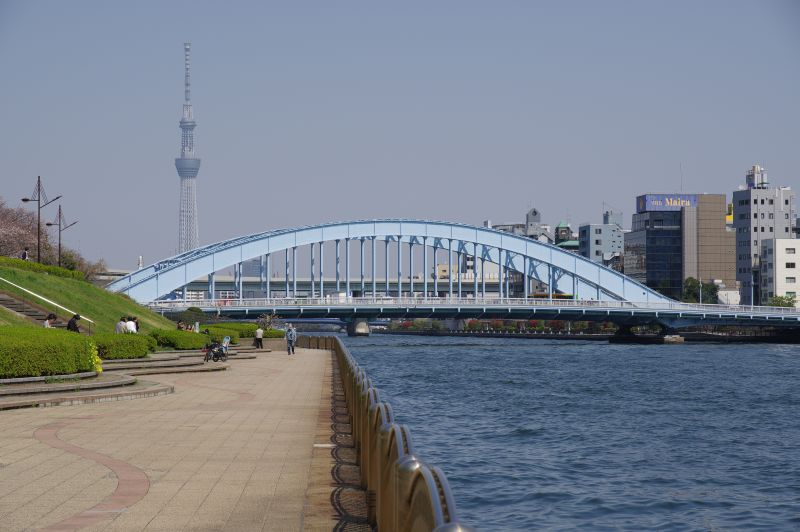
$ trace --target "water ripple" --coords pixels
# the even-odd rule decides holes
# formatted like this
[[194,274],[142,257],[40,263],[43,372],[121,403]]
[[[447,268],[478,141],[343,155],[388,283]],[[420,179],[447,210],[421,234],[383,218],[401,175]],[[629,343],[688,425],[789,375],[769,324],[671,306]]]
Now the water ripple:
[[445,470],[454,492],[463,520],[485,530],[717,530],[740,529],[798,530],[800,524],[800,359],[794,346],[700,345],[632,346],[538,340],[372,336],[345,340],[385,399],[392,403],[397,421],[409,424],[419,456]]

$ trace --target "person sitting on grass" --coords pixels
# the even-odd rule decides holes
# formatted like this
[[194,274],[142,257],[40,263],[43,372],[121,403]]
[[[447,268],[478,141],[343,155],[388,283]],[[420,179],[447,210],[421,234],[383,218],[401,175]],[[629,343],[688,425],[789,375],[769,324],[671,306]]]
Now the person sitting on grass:
[[73,332],[80,333],[80,329],[77,322],[81,319],[81,315],[75,314],[68,322],[67,326],[67,330]]
[[49,314],[48,314],[43,324],[44,328],[53,328],[53,326],[57,318],[55,314],[51,313]]
[[115,333],[118,334],[123,334],[127,332],[127,318],[124,316],[122,316],[115,326]]

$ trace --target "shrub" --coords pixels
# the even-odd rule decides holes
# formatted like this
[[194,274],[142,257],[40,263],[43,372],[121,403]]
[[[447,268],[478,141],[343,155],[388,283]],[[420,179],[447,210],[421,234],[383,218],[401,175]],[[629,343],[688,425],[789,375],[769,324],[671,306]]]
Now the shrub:
[[30,261],[26,261],[21,259],[8,257],[0,257],[0,266],[5,266],[25,270],[50,274],[55,276],[81,280],[85,280],[85,275],[83,272],[70,270],[56,266],[49,266]]
[[208,330],[211,338],[213,341],[222,342],[225,336],[229,336],[231,339],[231,343],[236,344],[239,342],[240,333],[236,330],[221,326],[212,325],[203,328],[200,330]]
[[102,333],[92,336],[97,345],[98,353],[101,359],[126,359],[145,358],[150,351],[151,340],[155,344],[155,339],[147,335],[131,334]]
[[209,336],[186,331],[174,330],[161,330],[150,331],[150,335],[156,340],[158,346],[181,350],[202,349],[209,341]]
[[255,336],[255,332],[258,327],[258,324],[245,322],[224,322],[222,323],[216,323],[201,325],[201,330],[207,328],[212,331],[218,328],[237,332],[240,338],[252,338]]
[[91,337],[60,330],[29,327],[0,327],[0,378],[26,377],[70,374],[89,371],[102,372],[102,362],[98,356],[96,344]]
[[268,329],[264,331],[264,333],[263,338],[284,338],[285,336],[285,331],[280,329]]

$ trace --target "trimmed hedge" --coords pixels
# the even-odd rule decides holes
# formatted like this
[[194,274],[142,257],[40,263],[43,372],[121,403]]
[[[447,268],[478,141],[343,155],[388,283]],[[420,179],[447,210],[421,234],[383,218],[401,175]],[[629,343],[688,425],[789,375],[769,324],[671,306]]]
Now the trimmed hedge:
[[56,266],[49,266],[30,261],[26,261],[21,259],[8,257],[0,257],[0,266],[6,266],[24,270],[50,274],[55,276],[81,280],[85,280],[85,276],[83,272],[70,270]]
[[201,349],[211,341],[222,342],[225,336],[230,336],[232,345],[238,343],[239,337],[236,331],[217,328],[215,329],[208,327],[209,331],[209,335],[195,333],[190,331],[174,330],[162,330],[150,331],[150,335],[156,340],[158,347],[165,347],[180,350],[186,350]]
[[125,334],[103,333],[94,335],[93,338],[97,345],[99,358],[107,360],[112,359],[133,359],[146,357],[151,350],[150,346],[155,344],[155,339],[149,336],[140,334]]
[[200,329],[203,331],[208,329],[211,339],[218,342],[222,342],[225,336],[229,336],[231,338],[230,342],[233,344],[238,344],[239,342],[240,335],[239,331],[225,327],[221,326],[209,326]]
[[177,330],[161,330],[150,331],[150,335],[156,340],[158,346],[180,350],[202,349],[209,341],[209,336],[192,332]]
[[[233,322],[223,322],[225,323],[212,324],[208,324],[201,326],[201,329],[208,328],[210,332],[225,329],[229,336],[231,331],[234,331],[238,333],[239,338],[254,338],[256,329],[258,328],[258,324],[253,323]],[[285,335],[285,331],[278,329],[265,329],[263,337],[266,338],[283,338]]]
[[210,323],[201,326],[201,330],[207,328],[211,331],[218,329],[225,329],[229,331],[235,331],[240,338],[253,338],[258,325],[254,323],[238,322],[223,322],[221,323]]
[[97,353],[97,346],[91,337],[62,330],[30,327],[0,327],[0,378],[7,378],[71,374],[90,371],[102,372],[102,362]]
[[263,338],[284,338],[285,336],[285,331],[280,329],[268,329],[264,331],[264,333]]

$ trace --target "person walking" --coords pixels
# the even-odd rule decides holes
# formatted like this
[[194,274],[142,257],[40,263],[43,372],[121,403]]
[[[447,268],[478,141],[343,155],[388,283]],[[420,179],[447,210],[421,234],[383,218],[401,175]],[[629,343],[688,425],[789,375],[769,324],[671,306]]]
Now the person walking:
[[80,333],[80,329],[77,322],[81,319],[80,315],[76,314],[68,321],[67,328],[67,330],[73,332]]
[[44,328],[53,328],[53,325],[57,318],[55,314],[51,313],[49,314],[48,314],[43,324]]
[[115,333],[118,334],[123,334],[127,332],[127,320],[125,316],[122,316],[115,326]]
[[286,333],[287,347],[288,355],[291,355],[295,353],[295,344],[297,337],[297,333],[292,324],[288,324]]
[[255,345],[256,349],[263,349],[263,334],[264,332],[260,325],[256,330],[255,333]]
[[25,260],[25,261],[29,260],[29,248],[27,247],[26,246],[20,255],[20,259]]

